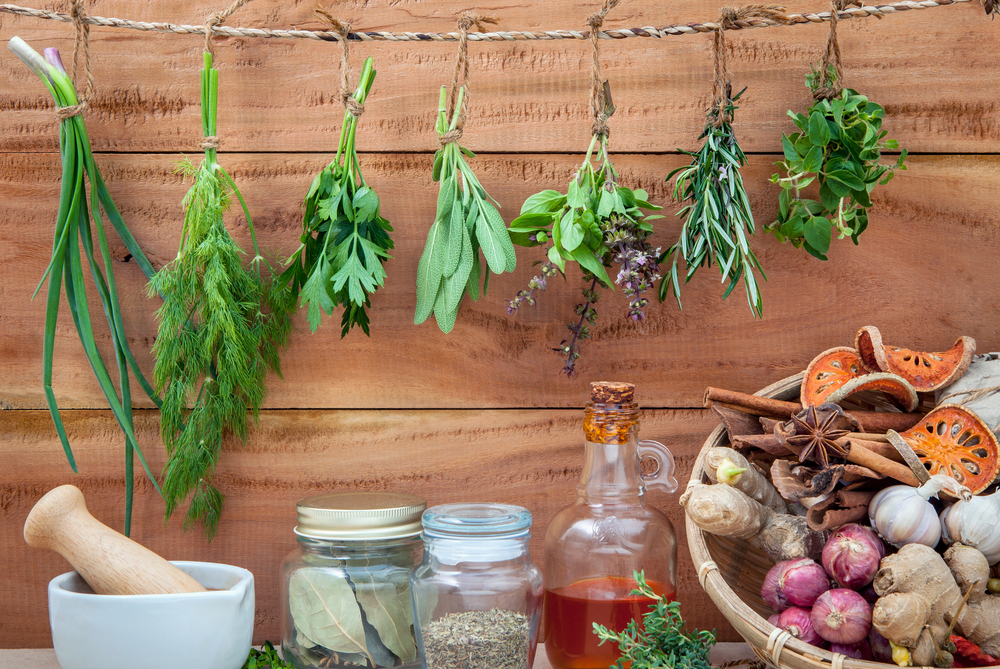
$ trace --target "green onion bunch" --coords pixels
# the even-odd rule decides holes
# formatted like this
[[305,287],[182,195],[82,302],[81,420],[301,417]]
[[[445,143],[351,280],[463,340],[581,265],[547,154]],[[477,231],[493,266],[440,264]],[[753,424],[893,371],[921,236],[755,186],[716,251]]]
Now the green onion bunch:
[[[158,404],[159,400],[142,373],[129,347],[123,324],[113,267],[113,260],[102,221],[102,211],[146,277],[153,276],[153,268],[124,222],[95,163],[83,117],[78,114],[60,120],[60,150],[63,169],[59,204],[51,259],[35,293],[48,278],[43,356],[43,387],[49,410],[70,466],[77,473],[77,467],[59,411],[52,386],[55,332],[63,287],[72,320],[94,374],[125,437],[125,472],[126,494],[124,533],[130,534],[134,486],[134,456],[138,458],[155,489],[160,490],[137,442],[134,431],[129,367],[147,395]],[[76,106],[78,101],[72,81],[66,72],[57,49],[46,48],[44,58],[18,37],[13,37],[7,46],[44,82],[59,108]],[[84,256],[109,327],[119,382],[117,388],[96,344],[85,279]],[[86,185],[90,181],[89,202]],[[95,236],[100,259],[95,251]]]
[[[370,335],[370,323],[366,308],[370,306],[370,297],[384,282],[386,275],[383,265],[394,245],[389,233],[393,228],[379,213],[380,202],[376,192],[366,183],[361,171],[355,144],[358,116],[349,109],[345,112],[337,154],[333,162],[316,176],[306,196],[301,243],[281,276],[281,283],[290,287],[291,299],[307,307],[307,320],[314,333],[321,322],[321,310],[329,316],[336,307],[343,306],[341,337],[346,336],[353,326],[360,326],[366,335]],[[359,107],[364,105],[376,74],[371,57],[364,61],[354,100]]]
[[[148,293],[163,296],[164,304],[157,312],[159,331],[153,349],[157,359],[153,378],[164,400],[161,409],[161,434],[169,456],[164,472],[163,486],[168,516],[191,494],[184,528],[201,520],[209,537],[215,533],[224,496],[208,481],[218,459],[224,435],[230,434],[246,442],[248,411],[256,420],[266,394],[265,377],[269,369],[280,374],[279,350],[286,342],[290,327],[289,314],[294,304],[286,289],[272,279],[270,265],[261,257],[248,208],[231,176],[217,163],[217,149],[207,140],[204,159],[198,167],[186,160],[178,170],[195,181],[184,199],[185,215],[178,255],[149,281]],[[212,67],[212,54],[205,53],[201,81],[202,124],[205,138],[215,138],[218,83],[218,71]],[[245,254],[226,230],[223,218],[235,194],[245,213],[255,253],[247,268],[244,264]]]

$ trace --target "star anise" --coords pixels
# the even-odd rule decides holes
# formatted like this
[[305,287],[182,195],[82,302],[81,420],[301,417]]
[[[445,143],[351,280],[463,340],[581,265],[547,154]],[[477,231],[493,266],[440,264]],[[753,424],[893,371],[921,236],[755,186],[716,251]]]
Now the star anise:
[[798,461],[812,460],[824,468],[829,466],[831,457],[846,458],[848,451],[836,442],[841,438],[849,434],[848,430],[835,428],[834,423],[841,414],[839,410],[826,409],[822,406],[818,411],[816,406],[810,406],[798,414],[791,416],[791,421],[783,426],[787,432],[794,432],[785,438],[786,443],[798,450]]

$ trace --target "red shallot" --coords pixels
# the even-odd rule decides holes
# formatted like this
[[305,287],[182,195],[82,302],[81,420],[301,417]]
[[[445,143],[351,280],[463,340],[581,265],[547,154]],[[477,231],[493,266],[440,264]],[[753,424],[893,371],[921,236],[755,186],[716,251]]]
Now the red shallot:
[[808,557],[780,562],[770,569],[765,578],[761,591],[762,598],[774,610],[780,612],[792,606],[811,607],[819,596],[830,589],[829,579],[823,567]]
[[811,621],[816,632],[824,639],[832,643],[845,644],[856,644],[867,637],[871,628],[871,607],[860,594],[852,590],[844,589],[832,589],[820,595],[812,608]]
[[871,583],[879,567],[880,561],[885,555],[885,549],[881,539],[872,531],[860,525],[852,523],[843,526],[834,532],[823,548],[822,555],[822,564],[829,575],[843,588],[859,589]]
[[832,643],[829,650],[834,653],[838,653],[852,658],[870,661],[874,660],[873,652],[868,640],[864,639],[855,644],[846,644]]
[[798,607],[792,607],[787,609],[780,614],[778,622],[776,626],[787,631],[793,636],[807,643],[817,646],[824,646],[824,640],[817,634],[812,625],[809,610]]

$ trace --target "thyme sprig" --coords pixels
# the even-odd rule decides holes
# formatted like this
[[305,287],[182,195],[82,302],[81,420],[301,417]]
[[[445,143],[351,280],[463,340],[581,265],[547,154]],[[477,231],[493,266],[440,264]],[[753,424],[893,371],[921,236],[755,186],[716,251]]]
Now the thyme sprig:
[[[762,299],[754,273],[756,269],[766,279],[760,264],[747,242],[747,233],[754,234],[755,227],[750,205],[739,170],[746,164],[746,157],[740,148],[730,121],[736,108],[734,104],[746,89],[732,96],[727,95],[723,110],[713,106],[700,139],[706,140],[698,152],[680,151],[692,157],[691,164],[672,171],[667,177],[668,181],[676,175],[674,198],[688,203],[676,213],[683,221],[680,239],[659,258],[660,263],[671,262],[671,268],[660,283],[659,298],[663,302],[671,290],[681,307],[681,272],[685,283],[689,282],[699,267],[717,264],[724,283],[729,282],[722,299],[728,297],[742,278],[750,308],[756,317],[762,317]],[[723,122],[716,122],[721,112]]]
[[[161,294],[165,302],[157,312],[159,331],[153,348],[156,358],[154,381],[164,400],[161,409],[161,433],[169,455],[164,471],[163,487],[167,518],[191,494],[191,501],[185,519],[185,528],[201,520],[209,537],[215,534],[224,496],[208,481],[220,454],[223,437],[229,434],[246,441],[248,412],[256,419],[266,394],[265,379],[268,368],[280,374],[279,350],[286,342],[290,327],[289,314],[294,304],[285,288],[272,280],[272,268],[260,253],[248,208],[231,176],[217,163],[217,149],[206,141],[205,156],[198,168],[186,160],[178,170],[195,181],[184,199],[185,215],[178,255],[148,282],[149,295]],[[207,139],[216,135],[218,72],[212,65],[212,54],[205,53],[201,92],[203,131]],[[245,213],[255,255],[247,268],[242,264],[245,255],[227,231],[223,218],[235,194]]]
[[[394,231],[388,221],[379,214],[380,201],[377,194],[364,180],[355,146],[358,117],[348,109],[344,115],[337,155],[334,160],[315,177],[306,196],[301,243],[281,276],[281,284],[290,286],[291,298],[306,307],[310,329],[315,332],[321,321],[321,310],[329,316],[337,306],[343,307],[340,336],[345,337],[352,327],[360,326],[366,335],[370,335],[370,321],[366,310],[372,294],[385,284],[386,273],[382,265],[395,245],[388,233]],[[362,107],[371,89],[376,73],[373,67],[373,59],[369,57],[364,62],[354,100]]]
[[[778,218],[765,228],[781,242],[788,241],[820,260],[826,260],[834,230],[839,240],[849,236],[856,246],[868,225],[868,209],[872,206],[871,195],[877,185],[885,185],[892,179],[896,170],[905,170],[906,149],[902,150],[894,164],[880,164],[882,150],[898,150],[898,141],[884,139],[888,131],[881,129],[885,109],[855,91],[844,87],[836,98],[816,100],[805,114],[788,112],[799,132],[781,136],[785,160],[774,163],[782,170],[771,177],[771,181],[781,186]],[[821,86],[833,86],[837,79],[836,67],[829,64],[825,82],[815,66],[806,79],[807,86],[814,92]],[[804,197],[801,192],[816,181],[819,200]]]
[[594,622],[594,631],[603,643],[609,641],[617,643],[621,654],[615,665],[618,669],[657,669],[667,667],[691,669],[710,669],[709,652],[716,642],[715,632],[693,630],[685,631],[679,603],[675,601],[668,602],[649,588],[642,572],[632,572],[637,585],[631,594],[656,600],[644,617],[642,628],[634,620],[629,622],[624,630],[616,633]]
[[[433,180],[441,183],[435,220],[428,233],[426,244],[418,265],[415,324],[422,323],[433,313],[441,332],[450,332],[454,326],[461,301],[466,293],[476,302],[479,297],[479,285],[482,280],[482,295],[487,293],[490,272],[497,274],[514,271],[516,263],[515,251],[503,220],[498,211],[499,203],[489,196],[464,158],[476,155],[454,141],[448,141],[434,155]],[[450,120],[447,116],[447,87],[441,86],[436,128],[440,138],[455,130],[461,115],[466,88],[459,87],[456,105]],[[480,250],[489,269],[483,278]]]
[[[563,373],[572,377],[580,351],[580,341],[589,337],[591,328],[597,321],[597,312],[593,307],[599,297],[598,289],[622,285],[630,298],[628,318],[634,321],[643,320],[648,302],[640,295],[659,279],[657,259],[661,250],[650,247],[649,238],[653,230],[649,221],[663,217],[659,215],[645,215],[642,210],[656,211],[662,208],[648,202],[646,190],[638,189],[634,191],[618,184],[618,175],[610,159],[607,134],[594,134],[584,160],[568,186],[566,195],[551,189],[534,194],[523,203],[520,215],[510,225],[509,234],[515,244],[523,246],[547,246],[547,262],[542,265],[542,274],[532,279],[527,290],[522,290],[508,302],[508,313],[515,314],[522,304],[534,304],[536,291],[545,289],[548,279],[557,270],[565,276],[567,262],[575,262],[583,272],[585,287],[582,292],[584,301],[574,308],[579,319],[567,325],[572,336],[553,349],[564,357]],[[617,262],[621,268],[614,282],[605,270]],[[605,120],[613,111],[613,106],[605,111]]]
[[[102,211],[142,271],[150,278],[155,271],[124,222],[95,163],[83,117],[76,115],[60,121],[60,150],[62,162],[62,180],[51,260],[35,291],[48,279],[43,355],[43,388],[52,419],[69,464],[74,472],[78,470],[52,387],[55,334],[62,290],[64,286],[69,311],[86,356],[117,423],[125,436],[125,508],[124,535],[130,534],[134,490],[134,456],[138,456],[140,463],[155,488],[159,491],[159,485],[151,472],[134,434],[129,368],[147,395],[158,405],[160,401],[141,371],[130,348],[123,324],[113,267],[114,263],[102,221]],[[13,37],[7,45],[43,82],[59,108],[76,106],[79,102],[72,81],[67,75],[58,51],[52,48],[45,49],[45,59],[18,37]],[[84,279],[84,255],[108,324],[118,372],[117,389],[96,343],[88,300],[88,287]],[[93,247],[96,235],[101,259],[99,263]],[[86,186],[87,180],[90,184],[89,204]]]

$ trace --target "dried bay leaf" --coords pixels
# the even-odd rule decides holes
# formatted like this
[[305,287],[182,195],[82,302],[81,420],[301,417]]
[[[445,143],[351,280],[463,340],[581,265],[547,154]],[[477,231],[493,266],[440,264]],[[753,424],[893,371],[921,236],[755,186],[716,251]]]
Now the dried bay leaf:
[[358,653],[370,658],[365,640],[360,608],[348,581],[322,569],[305,568],[295,572],[289,582],[289,607],[295,627],[307,638],[325,648],[340,653]]
[[404,592],[399,592],[394,584],[382,581],[376,581],[373,577],[366,575],[354,574],[353,579],[358,601],[363,608],[368,622],[376,629],[383,644],[393,653],[405,662],[416,658],[416,646],[411,631],[412,623],[412,609],[409,602],[409,593],[408,584]]

